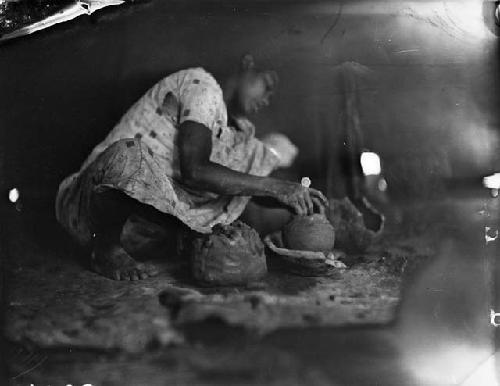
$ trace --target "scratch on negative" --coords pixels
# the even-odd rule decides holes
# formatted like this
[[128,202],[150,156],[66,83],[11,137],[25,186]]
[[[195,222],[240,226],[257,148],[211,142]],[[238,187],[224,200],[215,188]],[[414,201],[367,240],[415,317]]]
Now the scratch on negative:
[[47,358],[45,355],[44,357],[39,360],[39,361],[29,368],[16,375],[12,377],[12,379],[16,379],[22,376],[26,375],[31,372],[38,367],[43,363],[44,363]]
[[321,39],[320,41],[321,45],[327,37],[335,27],[339,20],[342,13],[343,4],[340,4],[339,9],[337,12],[336,16],[334,21],[325,33]]
[[418,52],[421,50],[417,49],[408,49],[406,50],[402,50],[394,52],[396,54],[410,53],[414,52]]

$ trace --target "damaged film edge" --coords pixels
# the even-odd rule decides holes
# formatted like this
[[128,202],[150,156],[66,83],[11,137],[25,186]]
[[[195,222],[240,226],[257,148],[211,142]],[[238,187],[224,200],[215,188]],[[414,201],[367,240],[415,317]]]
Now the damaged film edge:
[[108,6],[119,5],[123,4],[125,0],[79,0],[74,3],[66,7],[54,14],[36,22],[0,36],[0,42],[2,42],[30,34],[50,27],[57,24],[75,19],[77,17],[83,15],[90,15],[98,10],[99,10]]

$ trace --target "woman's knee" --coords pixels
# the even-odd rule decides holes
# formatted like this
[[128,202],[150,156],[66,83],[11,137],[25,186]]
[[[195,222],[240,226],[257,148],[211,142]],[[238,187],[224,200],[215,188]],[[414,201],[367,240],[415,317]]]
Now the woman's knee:
[[247,206],[240,219],[258,231],[257,232],[261,235],[265,235],[279,230],[291,219],[292,214],[288,209],[281,207],[273,207],[264,205],[258,200],[251,200]]
[[121,139],[109,146],[110,150],[126,155],[133,158],[141,154],[142,150],[142,143],[140,139],[134,138],[124,138],[126,139]]
[[143,151],[141,141],[140,139],[132,138],[126,138],[124,139],[120,139],[109,146],[98,156],[97,162],[101,168],[122,169],[128,165],[134,164],[142,158],[141,155]]

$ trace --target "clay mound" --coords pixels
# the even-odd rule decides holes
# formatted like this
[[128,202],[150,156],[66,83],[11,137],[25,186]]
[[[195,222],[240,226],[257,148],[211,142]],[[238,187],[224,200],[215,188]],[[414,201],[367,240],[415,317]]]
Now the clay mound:
[[283,239],[285,246],[289,249],[306,251],[325,252],[333,250],[335,240],[335,232],[333,227],[325,216],[318,214],[314,214],[309,216],[295,216],[283,229]]
[[246,224],[237,221],[227,226],[215,226],[212,234],[200,236],[194,240],[191,256],[192,260],[192,269],[194,277],[203,284],[214,285],[238,285],[261,279],[267,272],[267,267],[263,244],[257,232]]
[[365,225],[362,213],[356,207],[347,197],[340,200],[334,199],[330,200],[330,215],[329,219],[336,231],[336,248],[340,249],[348,253],[361,253],[367,250],[369,246],[375,242],[382,232],[384,227],[384,217],[377,212],[365,199],[364,202],[367,209],[380,216],[379,228],[375,230],[368,229]]

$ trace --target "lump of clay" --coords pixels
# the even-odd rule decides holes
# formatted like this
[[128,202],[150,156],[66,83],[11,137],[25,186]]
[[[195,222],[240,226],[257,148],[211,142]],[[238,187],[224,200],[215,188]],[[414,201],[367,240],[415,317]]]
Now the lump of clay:
[[[336,247],[348,253],[360,253],[365,251],[377,238],[382,232],[384,224],[384,216],[380,217],[379,229],[375,231],[367,228],[364,223],[363,215],[348,198],[338,200],[334,199],[330,201],[330,221],[333,225],[336,231]],[[368,202],[366,202],[367,208],[378,214],[371,206]]]
[[213,233],[195,238],[191,249],[192,271],[195,279],[204,284],[213,285],[241,285],[262,278],[267,272],[267,267],[263,244],[257,232],[253,229],[239,220],[230,225],[214,227]]
[[335,241],[335,233],[333,227],[325,216],[320,214],[315,214],[307,216],[295,216],[283,229],[283,241],[287,249],[322,252],[330,251],[333,249]]

